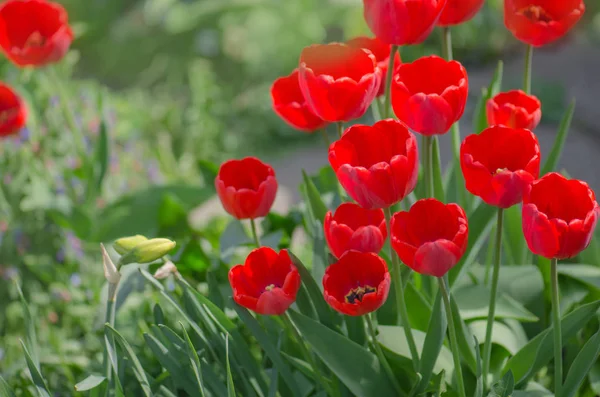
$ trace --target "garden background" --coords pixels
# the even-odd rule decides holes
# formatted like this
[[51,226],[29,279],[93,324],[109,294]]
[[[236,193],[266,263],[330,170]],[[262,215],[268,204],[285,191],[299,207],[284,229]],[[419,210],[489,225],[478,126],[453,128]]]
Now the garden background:
[[[19,279],[36,320],[46,378],[51,388],[80,381],[103,350],[101,337],[106,293],[98,243],[134,233],[173,237],[195,235],[205,242],[180,252],[181,273],[204,285],[220,282],[224,297],[229,295],[225,273],[212,272],[215,257],[230,259],[235,247],[245,238],[224,213],[214,195],[215,165],[229,158],[256,155],[273,164],[281,186],[274,210],[262,228],[285,231],[300,223],[298,187],[302,180],[301,168],[314,175],[328,161],[320,137],[304,134],[288,127],[272,111],[268,89],[274,80],[296,68],[300,50],[311,43],[341,41],[360,35],[370,35],[363,18],[361,0],[64,0],[76,37],[66,60],[51,70],[39,73],[17,69],[4,58],[0,60],[0,74],[24,96],[32,109],[31,121],[18,137],[0,143],[1,178],[9,200],[0,204],[0,373],[14,385],[29,383],[20,344],[26,321],[13,279]],[[533,93],[544,103],[542,125],[536,130],[544,153],[550,150],[561,119],[574,96],[578,102],[569,137],[559,164],[571,176],[585,180],[600,192],[600,127],[597,122],[600,60],[600,2],[589,1],[584,19],[569,37],[534,53]],[[504,28],[500,0],[489,0],[475,19],[453,30],[455,58],[463,63],[469,72],[470,98],[464,120],[471,120],[477,98],[488,84],[500,58],[504,60],[504,89],[520,86],[525,48]],[[152,303],[158,299],[136,272],[125,276],[119,297],[127,302],[118,312],[119,330],[131,340],[146,326],[144,319],[154,316]],[[59,90],[67,92],[76,123],[88,138],[86,151],[107,158],[101,189],[89,196],[77,157],[71,149],[71,138],[60,131],[65,122]],[[402,49],[403,60],[410,61],[424,54],[440,53],[440,32],[433,33],[425,44]],[[32,174],[24,168],[45,168],[51,177]],[[442,155],[450,153],[448,137],[441,138]],[[56,390],[61,395],[70,395],[71,390]],[[462,125],[463,136],[469,132],[469,125]],[[302,240],[301,232],[288,237]]]

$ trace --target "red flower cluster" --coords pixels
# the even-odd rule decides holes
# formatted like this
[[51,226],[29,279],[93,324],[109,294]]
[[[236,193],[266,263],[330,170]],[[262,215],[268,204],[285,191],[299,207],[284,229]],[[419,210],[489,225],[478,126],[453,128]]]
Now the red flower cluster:
[[18,133],[25,125],[27,117],[27,109],[21,98],[16,94],[12,88],[5,84],[0,82],[0,138]]

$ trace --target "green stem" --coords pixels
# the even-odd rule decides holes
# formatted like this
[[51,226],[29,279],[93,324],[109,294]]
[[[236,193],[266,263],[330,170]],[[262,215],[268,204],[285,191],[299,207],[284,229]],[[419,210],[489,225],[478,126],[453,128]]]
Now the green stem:
[[321,134],[328,150],[331,144],[329,137],[325,128],[321,128],[323,129],[320,129]]
[[261,245],[255,221],[255,219],[251,218],[250,221],[251,225],[252,235],[254,242],[254,243],[258,249],[259,247],[260,249]]
[[368,331],[372,340],[372,344],[376,354],[379,360],[385,371],[392,383],[398,394],[402,394],[402,390],[385,356],[377,339],[377,334],[372,320],[371,313],[370,313],[363,316],[367,324]]
[[431,151],[432,143],[432,137],[423,135],[422,138],[422,145],[424,174],[425,190],[425,196],[428,198],[433,196],[433,185],[432,170],[433,172]]
[[389,58],[388,64],[388,68],[385,83],[385,94],[384,107],[382,115],[383,118],[386,119],[390,117],[391,103],[391,86],[393,77],[395,56],[399,48],[397,45],[392,45]]
[[[392,262],[392,271],[393,285],[395,286],[396,306],[399,311],[400,317],[410,351],[414,369],[418,372],[419,364],[419,356],[415,341],[412,332],[405,300],[404,299],[404,285],[402,281],[402,277],[399,260],[396,253],[390,245],[390,255]],[[388,234],[391,235],[391,219],[392,217],[391,208],[384,209],[387,226]]]
[[450,27],[443,27],[442,30],[442,54],[445,59],[449,61],[453,60],[452,39],[451,31]]
[[338,135],[340,139],[342,136],[344,131],[343,122],[342,123],[341,121],[336,123]]
[[454,364],[454,372],[458,387],[459,397],[466,397],[464,382],[461,365],[459,348],[457,340],[456,331],[450,304],[450,293],[443,278],[438,278],[439,283],[439,287],[443,297],[450,337],[450,341]]
[[531,92],[532,68],[533,46],[527,45],[526,53],[525,58],[525,62],[524,79],[523,90],[528,94],[532,93]]
[[[109,284],[109,289],[107,302],[106,307],[105,319],[105,323],[108,323],[113,329],[115,325],[116,307],[116,290],[119,284]],[[105,347],[103,354],[103,366],[105,369],[105,376],[110,384],[112,377],[112,365],[108,357],[108,352]],[[112,336],[108,337],[112,340]]]
[[312,368],[315,375],[317,381],[324,389],[330,395],[335,395],[332,393],[332,389],[329,385],[324,379],[321,374],[321,370],[314,359],[310,351],[309,351],[300,334],[294,325],[287,311],[282,315],[280,317],[286,327],[292,334],[295,340],[300,347],[303,355],[305,359]]
[[502,242],[503,215],[504,211],[502,208],[499,208],[497,218],[496,231],[495,248],[493,270],[492,276],[491,293],[490,297],[485,340],[483,354],[483,379],[485,384],[487,385],[487,378],[489,373],[490,365],[492,342],[492,337],[493,325],[495,317],[495,312],[500,270],[500,266]]
[[557,270],[557,259],[555,258],[551,260],[551,272],[552,294],[552,312],[554,343],[554,359],[555,394],[560,396],[562,387],[562,378],[563,374],[562,363],[562,341],[561,318],[559,300],[559,290]]

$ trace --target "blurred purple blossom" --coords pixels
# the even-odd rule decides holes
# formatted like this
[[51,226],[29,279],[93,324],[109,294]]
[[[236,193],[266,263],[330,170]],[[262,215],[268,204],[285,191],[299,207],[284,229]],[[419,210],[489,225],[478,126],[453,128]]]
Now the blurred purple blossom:
[[70,278],[71,285],[77,288],[77,287],[81,286],[82,282],[81,275],[80,277],[79,273],[73,273]]

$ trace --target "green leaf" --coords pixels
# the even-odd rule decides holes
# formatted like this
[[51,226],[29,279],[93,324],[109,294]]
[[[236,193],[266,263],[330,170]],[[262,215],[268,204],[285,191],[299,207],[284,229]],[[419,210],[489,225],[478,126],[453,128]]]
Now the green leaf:
[[512,371],[508,371],[503,378],[493,385],[488,397],[511,397],[513,393],[514,389],[514,379]]
[[[497,321],[493,323],[492,334],[492,343],[503,347],[512,355],[516,354],[524,345],[527,341],[524,341],[515,334],[512,329],[503,323]],[[480,320],[478,321],[474,321],[469,324],[469,327],[473,335],[479,340],[484,341],[486,333],[487,320]]]
[[477,372],[477,366],[476,353],[478,354],[479,349],[474,347],[473,342],[473,336],[470,331],[461,315],[455,299],[451,299],[451,304],[452,316],[455,324],[457,340],[461,355],[461,357],[475,375]]
[[[404,332],[404,328],[400,326],[379,326],[379,332],[378,339],[383,347],[389,352],[402,359],[410,365],[410,350],[406,341],[406,337]],[[452,378],[454,370],[453,360],[451,352],[446,346],[442,346],[434,366],[433,372],[438,373],[443,370],[446,372],[448,378]],[[417,330],[413,330],[413,336],[418,350],[422,352],[427,334]]]
[[114,339],[108,336],[105,329],[104,338],[104,342],[105,350],[109,359],[110,364],[112,369],[113,377],[111,377],[112,382],[114,382],[114,389],[116,397],[124,397],[124,393],[119,376],[118,368],[118,358]]
[[131,364],[134,375],[141,387],[144,393],[147,397],[151,397],[152,393],[150,385],[143,367],[132,348],[131,347],[121,334],[108,324],[105,324],[105,331],[108,336],[114,338],[116,342],[120,345]]
[[50,392],[47,387],[46,382],[41,373],[38,367],[34,362],[24,342],[20,340],[24,353],[27,365],[31,375],[34,384],[37,390],[40,397],[50,397]]
[[[193,376],[188,369],[183,367],[175,354],[175,350],[170,350],[155,337],[145,332],[144,337],[147,345],[156,357],[159,362],[170,374],[175,384],[182,388],[190,395],[195,395],[197,389],[192,381]],[[224,394],[219,395],[226,396],[226,389],[223,387]]]
[[599,361],[594,364],[588,376],[591,389],[596,395],[600,395],[600,361]]
[[574,114],[576,102],[573,99],[566,113],[560,123],[558,133],[551,151],[544,164],[540,175],[543,175],[554,170],[555,170],[561,155],[568,133]]
[[236,395],[235,388],[231,371],[229,355],[229,336],[227,336],[226,339],[226,361],[227,383],[227,387],[228,397],[236,397]]
[[479,343],[477,338],[473,336],[474,342],[473,346],[476,354],[476,360],[477,366],[475,374],[476,376],[476,388],[475,392],[474,397],[482,397],[484,388],[482,370],[482,362],[480,354]]
[[[503,232],[504,230],[503,238],[505,251],[508,245],[511,247],[507,250],[512,254],[514,261],[508,262],[512,264],[523,265],[528,251],[522,230],[522,218],[520,206],[513,206],[504,210],[504,221]],[[505,259],[503,262],[507,262]]]
[[15,393],[14,392],[7,383],[1,375],[0,378],[0,397],[16,397]]
[[441,300],[441,293],[438,291],[432,311],[427,332],[425,338],[423,347],[421,351],[419,365],[419,372],[422,377],[420,384],[417,390],[422,391],[429,383],[445,339],[448,324]]
[[479,133],[488,127],[486,109],[488,100],[490,99],[500,92],[502,84],[503,68],[503,62],[499,61],[492,80],[487,88],[483,88],[481,96],[476,106],[475,113],[473,120],[473,130],[475,133]]
[[106,377],[98,375],[91,374],[85,379],[74,386],[75,391],[79,392],[92,390],[97,387],[105,381]]
[[572,363],[560,393],[557,397],[574,397],[578,391],[585,378],[597,361],[600,354],[600,329],[587,341],[580,352]]
[[332,321],[332,316],[334,315],[324,299],[323,294],[317,283],[310,272],[305,266],[293,253],[289,252],[290,257],[293,263],[299,271],[303,285],[305,286],[318,315],[320,322],[333,329],[336,328],[335,327]]
[[29,307],[19,284],[15,282],[15,284],[19,297],[20,302],[21,304],[25,322],[26,334],[26,345],[28,348],[28,353],[30,356],[32,361],[37,369],[39,370],[40,367],[38,350],[39,351],[36,333],[35,323],[31,314]]
[[279,372],[281,376],[295,396],[299,397],[298,392],[298,386],[294,377],[289,367],[284,361],[277,346],[272,343],[269,336],[262,328],[256,319],[252,316],[248,310],[240,306],[236,303],[232,301],[233,307],[242,321],[248,328]]
[[322,200],[321,195],[315,185],[312,181],[308,176],[304,170],[302,170],[303,179],[304,183],[303,185],[308,198],[308,203],[314,220],[322,223],[323,222],[328,211],[327,207]]
[[[504,372],[512,370],[518,386],[522,384],[551,360],[553,356],[552,326],[539,334],[535,337],[516,354],[510,358],[504,368]],[[573,336],[593,318],[600,307],[600,300],[582,306],[576,309],[562,318],[561,324],[563,343]]]
[[564,265],[558,265],[558,271],[559,275],[567,276],[576,280],[588,286],[597,290],[600,290],[600,268],[592,265],[578,264],[568,264]]
[[[413,283],[406,283],[405,296],[406,305],[411,309],[408,311],[410,325],[415,329],[426,331],[430,325],[430,321],[432,314],[432,310],[431,306],[427,300],[419,290],[417,290]],[[391,323],[387,323],[384,325],[392,325],[397,323],[395,322]],[[395,305],[392,309],[396,311]],[[391,296],[387,298],[390,300]],[[392,293],[393,289],[389,292]]]
[[387,377],[376,356],[371,353],[361,346],[321,324],[297,312],[291,310],[287,311],[300,332],[315,352],[332,372],[358,397],[388,397],[396,396],[394,388]]
[[186,351],[188,355],[196,380],[199,392],[201,397],[205,397],[206,396],[202,377],[201,366],[199,358],[191,340],[186,330],[184,325],[180,321],[180,325],[183,331],[185,342],[186,340]]
[[90,242],[96,242],[111,241],[121,237],[139,234],[148,236],[154,234],[158,225],[158,214],[164,195],[170,194],[178,198],[188,211],[198,206],[213,196],[214,192],[211,189],[186,185],[168,185],[152,187],[122,198],[104,208],[97,216],[93,235]]
[[96,143],[95,161],[94,168],[94,178],[93,182],[98,192],[102,192],[102,187],[108,167],[110,157],[109,153],[110,149],[106,122],[103,119],[100,124],[100,129],[98,139]]
[[214,182],[218,174],[219,166],[207,160],[201,159],[197,159],[197,167],[203,179],[205,185],[214,189]]
[[[470,320],[480,318],[487,318],[489,309],[490,290],[486,287],[482,285],[471,285],[461,287],[456,289],[453,294],[460,310],[461,317],[465,320]],[[495,318],[511,318],[526,322],[534,322],[539,319],[526,309],[518,302],[509,296],[502,294],[497,295],[496,305]]]
[[476,208],[468,215],[469,223],[469,239],[466,253],[461,261],[448,273],[450,285],[453,293],[455,283],[460,280],[477,257],[486,240],[496,215],[497,215],[497,209],[482,202],[480,202]]
[[445,200],[444,185],[442,175],[439,144],[438,138],[434,136],[432,144],[432,158],[433,174],[434,196],[437,199],[442,202],[447,201]]

